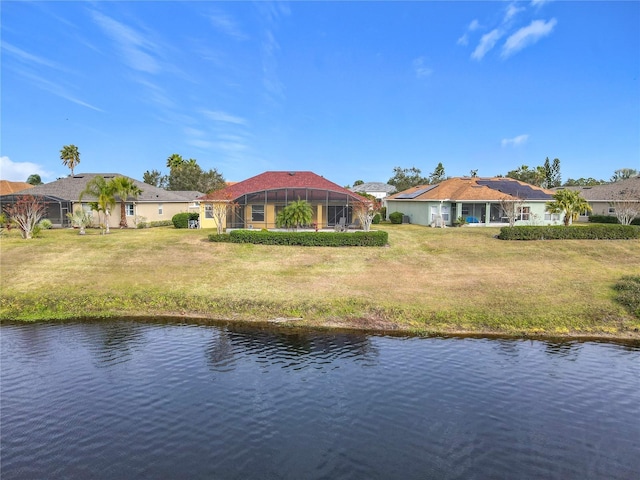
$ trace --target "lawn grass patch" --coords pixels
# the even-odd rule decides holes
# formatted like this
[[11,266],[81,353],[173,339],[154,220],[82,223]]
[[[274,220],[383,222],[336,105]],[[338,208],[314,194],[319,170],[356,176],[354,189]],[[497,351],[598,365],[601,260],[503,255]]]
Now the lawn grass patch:
[[210,242],[207,236],[215,231],[164,227],[149,229],[114,229],[109,236],[90,230],[83,236],[70,229],[45,230],[40,238],[27,241],[11,230],[0,239],[0,267],[3,275],[0,296],[0,319],[33,320],[130,316],[191,316],[200,318],[266,321],[276,318],[293,318],[302,325],[450,333],[457,331],[503,333],[511,335],[608,335],[639,338],[638,318],[625,304],[618,302],[614,285],[627,276],[637,278],[640,261],[640,240],[595,242],[587,240],[566,240],[550,242],[506,242],[495,239],[499,228],[435,229],[421,226],[384,224],[378,227],[388,232],[388,248],[338,248],[220,243]]

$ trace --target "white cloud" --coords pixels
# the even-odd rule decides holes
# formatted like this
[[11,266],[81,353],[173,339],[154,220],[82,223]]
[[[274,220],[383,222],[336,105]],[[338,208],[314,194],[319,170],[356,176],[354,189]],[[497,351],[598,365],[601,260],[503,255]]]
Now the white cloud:
[[531,6],[534,7],[540,7],[547,3],[548,3],[552,0],[532,0],[531,2]]
[[239,40],[245,40],[248,38],[246,34],[244,34],[234,19],[222,12],[215,12],[207,17],[214,28],[224,34]]
[[214,111],[206,110],[202,112],[206,116],[211,120],[222,123],[229,123],[241,125],[246,125],[246,120],[240,117],[234,116],[222,111]]
[[504,23],[508,22],[520,12],[526,9],[522,7],[518,7],[515,3],[512,3],[508,5],[506,10],[504,19]]
[[424,57],[418,57],[413,62],[413,67],[417,78],[425,78],[429,76],[433,73],[433,69],[425,65],[425,61]]
[[61,66],[57,64],[39,56],[32,54],[12,45],[7,42],[2,42],[2,49],[11,54],[15,57],[24,62],[29,64],[34,63],[44,66],[60,70],[63,70]]
[[157,73],[161,70],[157,61],[152,54],[156,47],[153,43],[138,32],[132,28],[109,17],[98,12],[94,11],[93,16],[94,20],[113,41],[117,44],[124,55],[125,62],[133,69],[149,73]]
[[478,20],[474,19],[468,26],[466,32],[457,40],[457,44],[466,46],[468,44],[469,38],[469,33],[474,31],[480,28],[480,24]]
[[478,60],[481,60],[487,52],[491,50],[495,45],[499,39],[504,35],[499,29],[495,29],[490,32],[482,36],[480,42],[474,51],[471,55],[471,58]]
[[39,174],[43,180],[53,178],[53,173],[43,169],[40,165],[30,162],[12,162],[8,156],[0,156],[0,178],[4,180],[25,182],[31,174]]
[[506,139],[502,139],[501,143],[502,147],[513,146],[518,146],[523,144],[528,140],[529,136],[528,134],[523,134],[510,139],[504,138]]
[[526,47],[535,43],[542,38],[550,34],[553,30],[557,22],[555,18],[553,18],[547,22],[540,20],[533,21],[527,26],[520,29],[510,36],[509,37],[503,46],[501,56],[506,58]]

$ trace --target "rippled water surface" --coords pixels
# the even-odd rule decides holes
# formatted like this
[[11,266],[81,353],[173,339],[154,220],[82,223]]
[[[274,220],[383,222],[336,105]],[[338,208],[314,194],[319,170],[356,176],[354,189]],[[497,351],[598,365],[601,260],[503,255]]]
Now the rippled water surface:
[[489,478],[640,479],[640,346],[585,342],[558,343],[520,340],[409,338],[347,334],[301,333],[231,326],[171,325],[121,321],[113,322],[0,326],[0,465],[2,479],[73,478],[352,479],[485,479]]

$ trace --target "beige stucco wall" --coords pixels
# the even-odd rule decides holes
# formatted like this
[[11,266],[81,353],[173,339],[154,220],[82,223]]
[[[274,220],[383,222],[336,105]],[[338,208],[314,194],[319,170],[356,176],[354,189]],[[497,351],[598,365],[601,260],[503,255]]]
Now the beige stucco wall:
[[[173,202],[169,203],[163,202],[155,203],[148,203],[134,202],[134,216],[127,216],[127,223],[129,228],[135,228],[136,224],[136,217],[139,222],[170,221],[175,214],[183,212],[197,212],[198,208],[193,208],[191,202]],[[111,212],[109,224],[110,228],[115,228],[119,227],[121,216],[121,209],[120,202],[116,204]],[[94,226],[99,224],[97,212],[93,211]],[[74,211],[79,208],[82,208],[80,203],[74,203]],[[103,222],[105,216],[101,213],[100,217]],[[159,212],[160,205],[162,205],[162,213]]]

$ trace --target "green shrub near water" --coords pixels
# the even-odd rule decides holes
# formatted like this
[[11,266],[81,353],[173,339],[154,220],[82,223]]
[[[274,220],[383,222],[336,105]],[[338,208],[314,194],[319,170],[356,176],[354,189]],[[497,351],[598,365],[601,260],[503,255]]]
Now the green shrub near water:
[[384,231],[355,232],[351,233],[335,232],[276,232],[249,230],[235,230],[228,234],[219,235],[215,234],[208,235],[209,240],[213,242],[246,243],[268,245],[325,246],[336,247],[345,246],[385,246],[388,242],[388,233]]
[[562,225],[552,226],[525,226],[501,227],[500,234],[496,237],[502,240],[556,240],[563,239],[586,240],[607,240],[636,239],[640,238],[640,229],[636,226],[613,224],[592,224],[594,225],[574,226],[566,226]]
[[172,218],[172,222],[175,228],[188,228],[189,222],[191,220],[199,220],[199,213],[192,213],[184,212],[176,214]]

